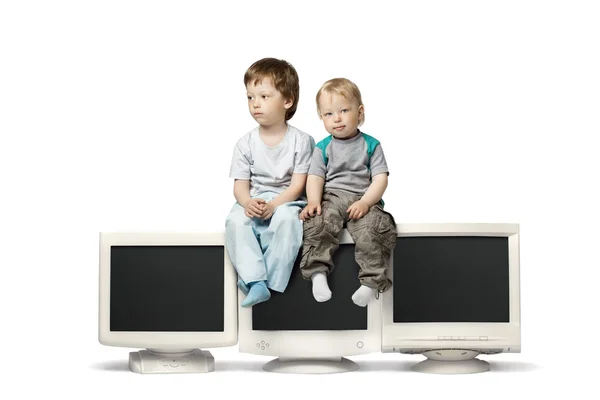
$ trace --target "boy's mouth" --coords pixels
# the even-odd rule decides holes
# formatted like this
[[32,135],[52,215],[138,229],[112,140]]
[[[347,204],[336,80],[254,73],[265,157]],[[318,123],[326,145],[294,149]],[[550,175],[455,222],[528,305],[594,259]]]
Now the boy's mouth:
[[345,127],[346,126],[337,126],[339,127],[334,127],[334,130],[339,131],[343,130]]

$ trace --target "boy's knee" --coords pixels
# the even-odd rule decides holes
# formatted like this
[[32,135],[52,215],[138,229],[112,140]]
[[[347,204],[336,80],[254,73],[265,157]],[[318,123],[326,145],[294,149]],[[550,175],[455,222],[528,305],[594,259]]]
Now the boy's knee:
[[343,219],[330,215],[326,216],[325,214],[319,215],[317,214],[304,222],[303,229],[305,241],[311,241],[323,244],[324,243],[332,243],[336,242],[338,234],[343,228]]
[[245,214],[244,208],[230,213],[226,219],[226,227],[240,226],[243,225],[250,225],[251,223],[251,218],[247,217]]
[[393,217],[389,214],[383,211],[379,212],[371,210],[363,219],[353,221],[348,224],[348,228],[356,241],[363,248],[371,248],[375,251],[380,251],[389,252],[395,248],[397,232]]
[[305,240],[309,240],[317,238],[322,232],[324,227],[324,219],[322,215],[316,215],[307,219],[303,223],[303,235]]
[[299,221],[299,210],[294,207],[290,207],[283,205],[275,208],[274,218],[275,218],[281,221],[292,221],[294,222]]

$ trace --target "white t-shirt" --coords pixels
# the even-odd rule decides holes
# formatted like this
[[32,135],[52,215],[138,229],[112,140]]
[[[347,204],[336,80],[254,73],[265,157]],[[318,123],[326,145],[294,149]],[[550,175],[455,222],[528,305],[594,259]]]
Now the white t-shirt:
[[230,171],[230,178],[245,180],[250,180],[250,196],[253,197],[265,192],[271,192],[280,193],[290,185],[292,174],[307,174],[309,169],[313,150],[315,145],[314,139],[309,135],[288,124],[288,129],[282,141],[275,146],[269,147],[263,142],[259,135],[259,127],[255,128],[239,139],[234,148]]

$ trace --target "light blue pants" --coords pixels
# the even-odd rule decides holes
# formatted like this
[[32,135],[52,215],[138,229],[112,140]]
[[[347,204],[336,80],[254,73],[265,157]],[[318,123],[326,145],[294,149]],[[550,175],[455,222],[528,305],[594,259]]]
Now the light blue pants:
[[[278,292],[284,292],[288,284],[290,276],[300,248],[302,244],[303,232],[302,222],[299,218],[299,213],[307,203],[302,201],[295,201],[286,203],[276,208],[272,217],[268,220],[247,217],[243,207],[237,202],[232,208],[226,220],[226,244],[229,257],[240,278],[247,284],[252,282],[266,280],[268,288]],[[278,195],[270,192],[255,196],[268,202]]]

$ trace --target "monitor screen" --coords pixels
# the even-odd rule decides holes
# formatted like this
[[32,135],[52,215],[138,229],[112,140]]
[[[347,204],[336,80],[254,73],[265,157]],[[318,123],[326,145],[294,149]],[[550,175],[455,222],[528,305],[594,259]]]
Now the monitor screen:
[[393,254],[393,323],[459,322],[490,323],[510,323],[509,260],[509,238],[496,236],[423,236],[421,237],[398,237],[396,247]]
[[111,332],[224,332],[224,253],[225,249],[223,245],[204,246],[188,245],[112,245],[110,249],[110,313],[109,328]]
[[268,301],[255,305],[252,309],[252,329],[256,331],[318,331],[367,330],[368,325],[367,316],[367,308],[355,305],[351,298],[353,294],[360,286],[358,278],[359,267],[355,260],[355,247],[353,243],[341,244],[333,257],[334,269],[328,277],[328,283],[332,293],[331,299],[326,302],[320,303],[315,300],[312,293],[312,283],[302,278],[299,266],[301,258],[301,250],[294,266],[288,286],[284,293],[272,292],[272,296]]

